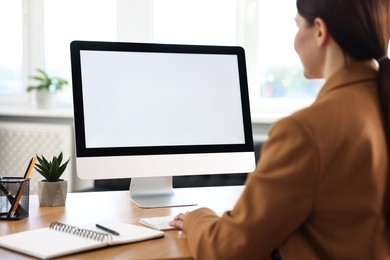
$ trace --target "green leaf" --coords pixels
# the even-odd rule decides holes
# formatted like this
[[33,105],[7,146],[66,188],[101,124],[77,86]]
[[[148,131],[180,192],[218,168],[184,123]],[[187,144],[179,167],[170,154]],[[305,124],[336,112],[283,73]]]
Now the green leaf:
[[44,171],[48,171],[49,167],[48,168],[48,163],[43,156],[43,154],[41,157],[37,156],[37,159],[39,164],[36,166],[38,166]]
[[48,171],[50,169],[51,163],[52,162],[47,161],[45,157],[43,156],[42,155],[42,160],[43,162],[42,166],[46,168]]
[[63,157],[63,156],[62,152],[61,152],[58,157],[58,164],[60,165],[62,161]]
[[70,157],[64,164],[59,167],[58,172],[58,176],[59,174],[58,178],[62,175],[66,168],[70,160]]

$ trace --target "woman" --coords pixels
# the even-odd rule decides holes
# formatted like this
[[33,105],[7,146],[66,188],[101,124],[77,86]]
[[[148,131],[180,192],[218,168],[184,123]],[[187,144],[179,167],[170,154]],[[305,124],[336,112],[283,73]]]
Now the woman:
[[390,242],[386,228],[389,218],[386,194],[389,171],[390,111],[390,59],[386,56],[390,35],[390,0],[297,0],[298,13],[296,19],[298,29],[294,45],[304,67],[304,73],[307,78],[325,78],[325,83],[311,106],[275,123],[269,131],[269,138],[262,151],[262,157],[255,172],[248,177],[245,189],[234,209],[219,217],[211,209],[203,208],[185,214],[179,214],[171,224],[186,233],[191,254],[197,259],[260,259],[264,258],[289,259],[384,259],[390,257]]

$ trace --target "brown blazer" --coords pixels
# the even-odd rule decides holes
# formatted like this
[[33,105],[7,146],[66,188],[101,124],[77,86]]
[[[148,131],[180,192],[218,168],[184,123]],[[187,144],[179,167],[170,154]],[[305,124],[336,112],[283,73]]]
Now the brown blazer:
[[377,70],[372,62],[356,62],[337,72],[326,82],[315,101],[311,106],[281,120],[274,124],[269,131],[269,138],[262,150],[262,156],[254,173],[249,175],[243,194],[233,209],[219,217],[209,209],[204,208],[196,210],[187,216],[183,229],[187,236],[190,251],[196,259],[256,259],[269,258],[272,250],[276,248],[283,259],[390,259],[389,242],[385,237],[384,200],[385,184],[389,169],[384,130],[376,87]]

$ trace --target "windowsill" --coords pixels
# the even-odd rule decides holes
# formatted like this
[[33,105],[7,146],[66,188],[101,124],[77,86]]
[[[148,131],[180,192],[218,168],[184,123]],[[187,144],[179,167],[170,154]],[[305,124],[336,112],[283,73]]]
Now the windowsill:
[[[0,116],[9,116],[32,117],[44,117],[69,118],[73,118],[73,111],[72,107],[59,107],[48,109],[44,109],[38,108],[32,105],[20,105],[0,104]],[[252,113],[252,123],[257,124],[271,124],[285,116],[289,113]]]
[[[0,118],[3,117],[13,118],[30,118],[32,121],[35,118],[39,118],[47,120],[57,120],[55,119],[66,120],[73,119],[73,108],[70,106],[58,107],[50,109],[40,109],[31,104],[4,104],[0,103]],[[254,139],[263,141],[267,139],[267,131],[270,125],[282,117],[286,116],[288,113],[252,113],[252,120]]]
[[14,105],[6,104],[8,105],[0,104],[0,116],[4,116],[25,117],[35,117],[58,118],[73,118],[73,109],[70,107],[46,109],[41,109],[34,106],[25,104],[23,105]]
[[[57,100],[57,107],[52,109],[40,109],[35,106],[34,95],[24,93],[24,95],[0,95],[0,116],[31,117],[62,118],[73,118],[73,109],[71,101],[69,97],[60,99]],[[306,107],[312,103],[313,99],[307,98],[298,99],[294,98],[263,98],[251,101],[251,117],[253,125],[260,125],[267,126],[303,107]]]
[[251,115],[252,120],[252,124],[268,124],[266,125],[272,124],[278,120],[289,115],[291,113],[274,113],[256,112],[252,112]]

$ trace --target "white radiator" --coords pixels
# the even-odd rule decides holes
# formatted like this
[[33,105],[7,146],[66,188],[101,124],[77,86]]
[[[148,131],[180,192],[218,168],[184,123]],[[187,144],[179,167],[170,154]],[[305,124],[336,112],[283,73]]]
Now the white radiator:
[[[70,125],[63,124],[59,125],[35,123],[26,123],[0,122],[0,176],[15,176],[22,177],[32,156],[36,154],[42,155],[51,160],[53,156],[63,152],[65,162],[72,154],[72,130]],[[37,181],[44,178],[34,169],[32,173],[30,184],[30,194],[37,194]],[[68,191],[72,191],[72,158],[61,178],[68,180]]]

